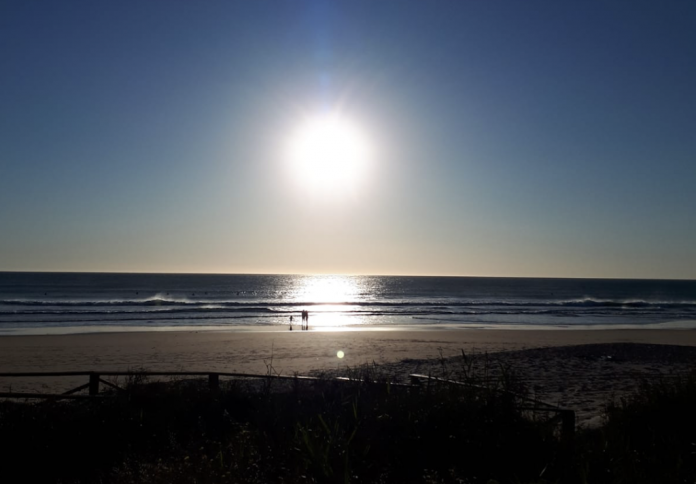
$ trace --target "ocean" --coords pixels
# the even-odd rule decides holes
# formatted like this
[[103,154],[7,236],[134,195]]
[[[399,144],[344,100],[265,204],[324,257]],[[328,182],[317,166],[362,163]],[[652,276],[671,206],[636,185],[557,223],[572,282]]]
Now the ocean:
[[425,330],[482,328],[488,329],[593,328],[696,328],[696,281],[588,279],[370,276],[138,274],[104,273],[34,273],[0,272],[0,334],[58,334],[103,332],[192,330],[287,331],[291,315],[298,325],[301,310],[309,310],[310,330]]

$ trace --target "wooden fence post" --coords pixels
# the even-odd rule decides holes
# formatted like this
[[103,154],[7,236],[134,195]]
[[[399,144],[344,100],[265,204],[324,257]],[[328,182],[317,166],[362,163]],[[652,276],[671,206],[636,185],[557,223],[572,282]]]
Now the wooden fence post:
[[575,432],[575,412],[571,410],[563,410],[561,414],[562,420],[562,434],[564,441],[572,443]]
[[89,395],[97,395],[99,392],[99,381],[100,375],[96,373],[90,373],[89,378]]
[[561,410],[561,462],[562,470],[561,468],[562,483],[569,484],[579,482],[574,465],[574,450],[575,428],[575,412],[571,410]]
[[219,374],[217,373],[210,373],[209,376],[209,387],[211,391],[216,392],[219,390]]

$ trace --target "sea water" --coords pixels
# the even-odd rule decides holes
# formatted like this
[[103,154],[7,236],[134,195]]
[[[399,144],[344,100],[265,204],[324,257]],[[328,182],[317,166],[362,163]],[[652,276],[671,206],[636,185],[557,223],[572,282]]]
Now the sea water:
[[178,330],[206,330],[285,331],[289,329],[291,315],[297,330],[302,309],[310,312],[310,330],[401,329],[544,328],[696,328],[696,281],[581,279],[369,276],[134,274],[70,273],[0,273],[0,334],[50,334],[109,331]]

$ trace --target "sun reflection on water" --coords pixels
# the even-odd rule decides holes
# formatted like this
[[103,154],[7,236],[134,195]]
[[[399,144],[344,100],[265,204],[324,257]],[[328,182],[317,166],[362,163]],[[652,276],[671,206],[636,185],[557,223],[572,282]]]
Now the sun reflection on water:
[[339,303],[354,302],[358,300],[360,294],[360,290],[358,278],[347,276],[322,275],[320,276],[307,276],[301,279],[295,297],[298,302],[317,303],[325,304],[332,303]]
[[301,278],[293,297],[295,303],[307,304],[306,309],[310,311],[310,328],[335,329],[348,325],[364,324],[363,318],[359,315],[348,313],[355,308],[351,305],[360,301],[365,291],[364,283],[359,276],[318,275],[316,276],[306,276]]

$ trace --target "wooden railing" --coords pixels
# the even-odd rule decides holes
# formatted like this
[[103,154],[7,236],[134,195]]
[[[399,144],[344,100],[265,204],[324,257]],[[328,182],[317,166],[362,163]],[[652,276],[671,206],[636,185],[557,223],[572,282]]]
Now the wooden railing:
[[[560,440],[561,445],[559,455],[561,467],[567,473],[572,467],[572,462],[574,451],[576,415],[574,410],[562,408],[552,404],[535,399],[531,399],[507,390],[493,388],[493,391],[516,399],[525,403],[521,405],[517,405],[516,408],[523,411],[553,413],[557,415],[548,421],[548,423],[554,425],[561,423]],[[411,383],[418,386],[422,380],[431,381],[453,385],[459,385],[484,391],[492,388],[470,383],[445,379],[419,374],[410,374]],[[561,482],[572,482],[573,478],[569,474],[563,474]]]
[[[155,376],[178,377],[186,376],[193,377],[207,377],[209,389],[215,393],[220,387],[220,377],[244,378],[278,380],[291,380],[316,381],[320,378],[305,376],[288,376],[268,374],[254,374],[230,372],[187,371],[74,371],[70,372],[42,372],[0,373],[0,378],[63,377],[88,376],[88,382],[63,393],[59,394],[12,392],[0,392],[0,398],[49,399],[95,399],[111,397],[99,393],[100,384],[116,389],[118,393],[126,391],[115,384],[101,377],[150,377]],[[453,385],[459,385],[482,391],[494,391],[516,399],[525,403],[516,406],[519,410],[537,412],[556,413],[555,417],[549,420],[550,424],[557,425],[560,420],[561,427],[559,456],[561,469],[572,469],[572,461],[574,450],[575,420],[575,411],[537,400],[531,399],[512,392],[470,383],[439,378],[421,374],[409,374],[411,384],[387,383],[391,385],[416,389],[422,388],[422,381]],[[358,380],[339,376],[333,381],[349,382]],[[561,482],[570,482],[571,477],[564,475]],[[76,394],[84,390],[88,390],[88,394]],[[385,384],[385,382],[371,382],[366,383]]]
[[[144,377],[161,376],[174,377],[189,376],[196,377],[207,376],[210,389],[215,391],[219,389],[220,376],[258,379],[262,378],[298,380],[316,380],[316,377],[302,376],[267,375],[226,372],[188,371],[72,371],[68,372],[22,372],[0,373],[0,378],[63,377],[88,376],[89,382],[59,394],[49,393],[5,392],[0,392],[0,398],[69,399],[99,398],[104,396],[99,394],[100,383],[120,391],[125,391],[117,385],[102,378],[110,376],[115,377]],[[84,390],[88,390],[88,394],[75,394]]]
[[[0,398],[20,398],[73,399],[98,398],[104,396],[99,394],[100,383],[120,391],[125,391],[117,385],[102,378],[107,376],[116,377],[146,377],[159,376],[176,377],[187,376],[196,377],[207,376],[209,389],[215,391],[219,390],[220,376],[242,378],[314,381],[317,377],[299,376],[268,375],[228,372],[184,371],[74,371],[70,372],[24,372],[0,373],[0,378],[63,377],[85,376],[89,378],[88,383],[79,386],[60,394],[16,392],[0,392]],[[561,434],[563,440],[572,441],[575,431],[575,411],[566,409],[538,400],[530,399],[508,391],[499,390],[529,404],[517,407],[521,410],[556,413],[561,422],[562,428]],[[453,380],[449,380],[421,374],[409,374],[412,385],[395,384],[393,385],[417,387],[421,380],[464,386],[480,390],[488,390],[484,386]],[[348,378],[338,376],[337,381],[353,381]],[[77,393],[84,390],[89,390],[87,395]]]

